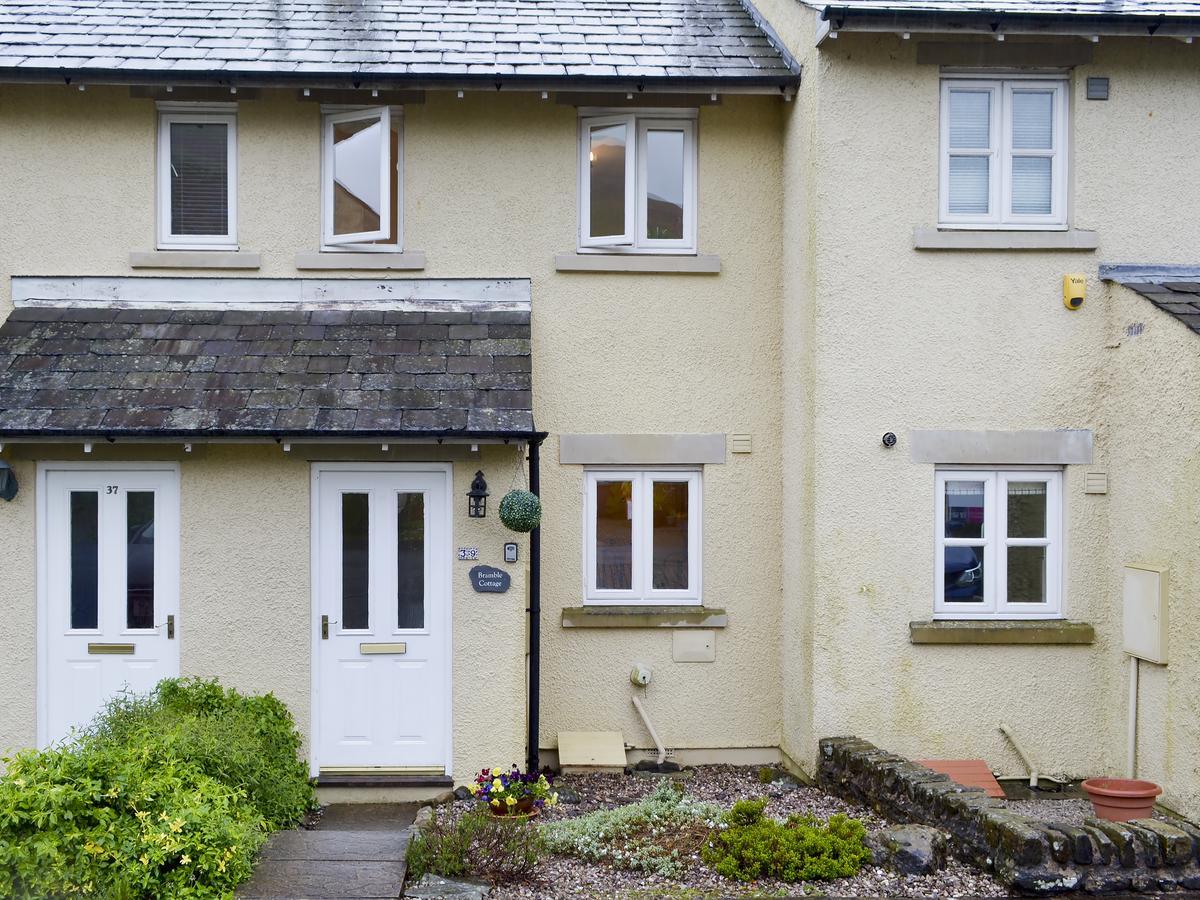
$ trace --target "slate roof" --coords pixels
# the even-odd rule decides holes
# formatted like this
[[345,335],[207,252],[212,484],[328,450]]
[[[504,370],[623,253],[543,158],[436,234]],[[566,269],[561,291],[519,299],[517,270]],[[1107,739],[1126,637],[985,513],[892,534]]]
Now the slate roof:
[[350,310],[209,310],[22,307],[13,311],[0,329],[0,436],[321,436],[343,437],[441,435],[508,436],[532,433],[529,311],[434,312]]
[[1100,266],[1101,278],[1119,283],[1143,296],[1160,309],[1178,319],[1196,333],[1200,335],[1200,267],[1174,266],[1149,267],[1127,266]]
[[755,80],[791,84],[797,75],[738,0],[344,0],[0,0],[0,70],[19,70],[27,76],[38,71],[149,73],[177,76],[362,75],[380,79],[493,78],[650,79]]
[[827,10],[846,10],[851,12],[940,13],[994,13],[1011,15],[1134,17],[1200,17],[1200,0],[841,0],[831,3],[805,1],[811,6]]

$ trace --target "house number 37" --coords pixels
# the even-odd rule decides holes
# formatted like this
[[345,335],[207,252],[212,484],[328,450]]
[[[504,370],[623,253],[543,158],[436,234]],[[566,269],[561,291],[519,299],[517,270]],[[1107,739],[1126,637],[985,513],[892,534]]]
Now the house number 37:
[[106,494],[110,495],[118,493],[120,487],[116,485],[106,485]]

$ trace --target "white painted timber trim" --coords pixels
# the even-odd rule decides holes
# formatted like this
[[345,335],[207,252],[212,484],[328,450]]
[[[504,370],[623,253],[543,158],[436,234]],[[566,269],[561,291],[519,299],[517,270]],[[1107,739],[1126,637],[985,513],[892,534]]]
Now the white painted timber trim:
[[723,464],[726,460],[726,435],[719,434],[562,434],[559,438],[560,464],[606,465],[684,465]]
[[988,465],[1049,465],[1090,464],[1093,460],[1093,432],[1087,429],[1065,430],[1027,431],[916,430],[909,433],[912,461],[918,463]]
[[561,253],[555,255],[555,269],[561,272],[602,272],[680,274],[718,274],[721,270],[720,257],[715,255],[674,255],[624,254]]
[[1092,251],[1099,247],[1099,239],[1097,232],[1072,229],[1053,231],[983,230],[943,230],[933,227],[917,227],[913,233],[913,247],[919,250],[1061,250]]
[[422,270],[426,267],[426,254],[421,251],[412,251],[388,253],[378,252],[329,252],[308,251],[296,253],[295,266],[298,270]]
[[356,307],[365,305],[375,309],[453,309],[490,311],[531,309],[530,279],[396,279],[325,278],[277,279],[241,277],[170,277],[14,276],[11,283],[14,306],[75,306],[88,305],[130,307],[140,306],[202,308]]
[[169,250],[165,251],[131,251],[129,255],[129,263],[132,268],[205,269],[259,269],[261,265],[261,254],[256,252],[240,251],[206,251]]

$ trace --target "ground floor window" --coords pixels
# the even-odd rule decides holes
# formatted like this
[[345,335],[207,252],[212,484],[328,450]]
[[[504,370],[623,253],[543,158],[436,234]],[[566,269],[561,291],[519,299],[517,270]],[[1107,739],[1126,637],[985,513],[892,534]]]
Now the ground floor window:
[[1030,470],[953,469],[936,472],[936,615],[947,618],[1053,618],[1061,615],[1061,539],[1062,508],[1060,471]]
[[630,603],[700,603],[700,527],[701,473],[693,470],[608,470],[587,472],[585,545],[586,599],[593,604]]

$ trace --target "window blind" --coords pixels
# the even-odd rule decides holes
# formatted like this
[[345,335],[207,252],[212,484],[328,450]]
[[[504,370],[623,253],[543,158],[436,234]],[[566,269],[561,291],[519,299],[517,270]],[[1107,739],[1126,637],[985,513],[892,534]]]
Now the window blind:
[[170,125],[171,235],[221,236],[229,232],[228,166],[228,126],[223,123],[174,123]]

